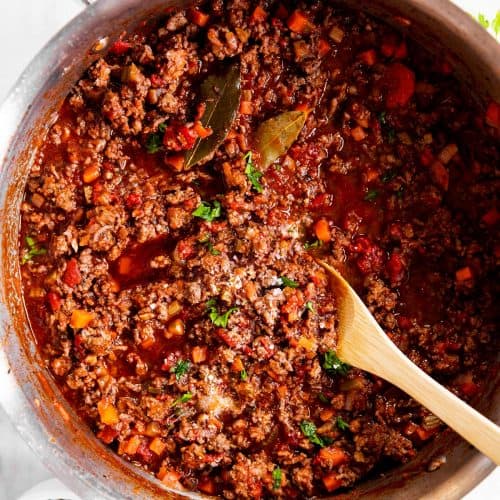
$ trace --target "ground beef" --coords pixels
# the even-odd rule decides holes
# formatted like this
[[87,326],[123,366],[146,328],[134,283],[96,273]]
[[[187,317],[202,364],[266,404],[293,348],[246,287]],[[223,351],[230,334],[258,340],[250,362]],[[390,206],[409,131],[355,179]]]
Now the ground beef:
[[[408,461],[445,426],[408,396],[376,377],[336,361],[336,299],[317,257],[337,267],[356,289],[387,334],[412,361],[464,399],[471,400],[486,389],[498,347],[495,341],[498,245],[497,168],[500,155],[496,103],[479,110],[455,79],[450,65],[379,21],[323,2],[260,2],[245,0],[217,0],[186,11],[172,11],[113,44],[108,53],[89,68],[68,97],[33,163],[23,204],[20,255],[26,305],[43,357],[64,394],[100,439],[119,455],[150,472],[165,484],[229,498],[304,498],[350,487],[376,468]],[[241,80],[240,109],[221,143],[201,162],[186,170],[183,155],[195,146],[207,104],[199,99],[199,87],[209,77],[238,62]],[[269,166],[261,167],[255,129],[265,120],[294,109],[308,115],[293,145]]]

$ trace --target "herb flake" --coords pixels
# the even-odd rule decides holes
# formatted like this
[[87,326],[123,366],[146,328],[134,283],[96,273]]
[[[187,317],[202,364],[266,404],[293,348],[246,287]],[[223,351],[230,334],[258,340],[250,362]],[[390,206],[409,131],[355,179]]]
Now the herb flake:
[[220,202],[215,199],[212,203],[203,201],[201,203],[192,213],[193,216],[201,218],[206,221],[211,222],[215,219],[221,216],[222,208]]
[[154,154],[158,152],[162,149],[162,138],[160,134],[156,133],[153,133],[148,136],[146,143],[146,149],[149,154]]
[[37,242],[34,238],[30,236],[26,236],[25,240],[27,249],[27,252],[23,256],[21,261],[22,265],[23,265],[32,260],[34,257],[44,255],[47,253],[47,249],[43,247],[38,246]]
[[282,471],[278,465],[273,471],[272,474],[273,485],[273,489],[276,490],[280,488],[282,483]]
[[282,287],[294,288],[298,288],[300,284],[291,279],[286,277],[287,276],[283,276],[281,277],[280,278]]
[[172,404],[172,406],[176,406],[179,404],[183,404],[191,400],[193,396],[192,393],[188,392],[186,392],[177,398]]
[[232,307],[222,314],[219,313],[216,306],[216,302],[213,298],[207,302],[207,310],[209,314],[210,319],[214,325],[224,328],[226,328],[229,320],[230,315],[239,309],[236,307]]
[[325,447],[331,443],[331,439],[327,437],[322,437],[317,434],[317,429],[313,422],[307,420],[303,420],[300,425],[300,428],[304,436],[308,438],[310,442],[317,445],[321,447]]
[[240,372],[240,378],[242,381],[246,381],[248,379],[248,375],[246,369],[242,369]]
[[311,242],[305,242],[304,245],[303,244],[305,250],[307,250],[316,249],[321,247],[322,243],[320,240],[317,239]]
[[306,310],[307,310],[314,314],[315,313],[316,313],[313,303],[311,301],[307,301],[305,305]]
[[263,175],[263,173],[256,169],[254,164],[252,160],[252,152],[250,151],[243,157],[246,162],[245,173],[247,177],[251,183],[254,189],[259,193],[263,193],[263,188],[261,184],[260,185],[260,180]]
[[364,197],[364,200],[367,201],[371,202],[375,200],[378,196],[379,195],[378,190],[372,189],[368,191]]
[[179,360],[176,364],[175,366],[170,369],[170,372],[175,374],[177,380],[179,380],[189,371],[190,367],[190,362],[187,360]]
[[350,428],[349,424],[345,421],[339,416],[338,416],[336,420],[336,425],[339,430],[344,431],[350,430]]
[[323,367],[329,375],[335,375],[337,374],[342,375],[346,375],[350,368],[350,366],[339,359],[337,355],[332,349],[324,353]]

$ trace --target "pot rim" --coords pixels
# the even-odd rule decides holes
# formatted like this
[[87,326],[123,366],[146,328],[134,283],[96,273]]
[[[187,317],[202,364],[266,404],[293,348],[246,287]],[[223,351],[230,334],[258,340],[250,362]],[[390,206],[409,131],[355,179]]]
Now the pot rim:
[[[90,24],[99,16],[108,17],[119,9],[131,9],[137,0],[100,0],[82,11],[54,36],[39,52],[21,75],[0,108],[0,210],[4,210],[4,201],[7,200],[10,180],[6,165],[14,161],[11,150],[23,123],[30,120],[31,105],[44,89],[47,82],[47,67],[57,67],[63,59],[69,66],[77,63],[69,54],[78,42],[76,34]],[[75,469],[62,474],[62,468],[75,464],[53,443],[47,444],[47,431],[33,411],[33,403],[14,366],[15,357],[11,315],[6,305],[10,301],[8,291],[2,287],[0,295],[0,401],[10,419],[25,441],[51,471],[83,498],[96,498],[87,492],[93,487],[93,491],[107,496],[109,492],[98,472]],[[466,43],[467,50],[478,55],[481,63],[490,70],[493,76],[485,74],[481,83],[496,100],[500,100],[500,85],[495,85],[500,79],[500,70],[497,63],[500,58],[500,45],[469,15],[447,0],[406,0],[407,8],[416,14],[426,15],[434,24],[445,26],[447,30],[456,34],[456,38]],[[485,478],[496,466],[476,450],[457,467],[449,477],[441,482],[438,488],[424,494],[419,498],[460,498]],[[0,261],[11,263],[17,259],[3,231],[0,249]],[[149,479],[149,475],[137,473],[138,478]],[[161,0],[154,0],[150,3],[159,5]],[[2,275],[6,266],[2,265]],[[383,5],[387,0],[380,1]]]

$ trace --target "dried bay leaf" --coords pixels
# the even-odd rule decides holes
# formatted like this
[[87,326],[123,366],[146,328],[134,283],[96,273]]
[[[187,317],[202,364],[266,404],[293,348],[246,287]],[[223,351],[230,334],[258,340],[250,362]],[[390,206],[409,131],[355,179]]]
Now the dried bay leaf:
[[281,156],[287,152],[299,135],[305,123],[307,116],[306,112],[298,111],[286,111],[262,123],[258,128],[256,134],[256,148],[260,156],[260,160],[261,168],[265,169]]
[[208,76],[202,84],[200,90],[201,102],[206,103],[206,109],[200,121],[205,128],[210,127],[213,131],[211,135],[203,139],[198,139],[193,148],[186,153],[185,160],[185,169],[190,168],[211,154],[225,139],[235,118],[239,105],[241,92],[240,75],[240,68],[238,63],[234,63],[218,74]]

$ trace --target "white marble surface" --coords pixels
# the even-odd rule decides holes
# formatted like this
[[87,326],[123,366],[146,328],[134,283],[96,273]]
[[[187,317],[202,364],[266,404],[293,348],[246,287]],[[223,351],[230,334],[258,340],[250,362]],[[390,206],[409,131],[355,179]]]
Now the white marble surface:
[[[4,98],[22,70],[46,41],[71,18],[79,12],[83,5],[77,0],[0,0],[0,52],[2,63],[0,74],[0,102]],[[52,474],[48,472],[19,436],[0,407],[0,500],[18,500],[23,492],[40,482],[51,478]],[[498,469],[467,496],[465,500],[487,500],[500,499],[500,469]],[[500,0],[455,0],[470,12],[482,12],[492,18],[500,6]],[[47,500],[46,490],[38,489],[30,493],[30,500]]]

